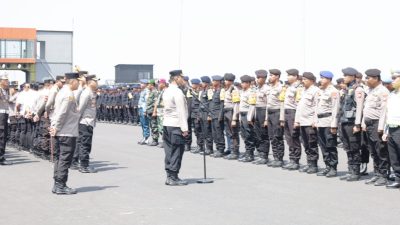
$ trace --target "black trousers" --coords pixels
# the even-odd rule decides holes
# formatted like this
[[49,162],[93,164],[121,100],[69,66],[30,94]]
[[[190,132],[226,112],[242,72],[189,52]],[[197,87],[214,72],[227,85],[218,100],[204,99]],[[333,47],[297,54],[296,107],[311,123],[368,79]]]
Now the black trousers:
[[232,127],[233,113],[233,108],[225,108],[224,111],[224,127],[226,136],[228,141],[231,141],[231,149],[228,149],[232,152],[238,154],[239,152],[240,143],[239,134],[239,129],[240,129],[239,125]]
[[285,109],[285,118],[284,131],[285,139],[289,148],[289,159],[298,162],[301,156],[301,151],[300,132],[300,128],[294,128],[295,115],[296,111],[296,110],[289,109]]
[[192,120],[190,116],[189,116],[187,121],[188,125],[188,135],[189,136],[185,137],[186,146],[187,145],[191,146],[192,142]]
[[165,170],[168,176],[173,176],[178,174],[180,170],[182,162],[184,151],[185,140],[183,136],[182,137],[182,132],[180,128],[176,127],[171,127],[163,126],[163,144],[165,155]]
[[241,134],[245,144],[245,148],[246,150],[245,154],[248,156],[253,156],[254,154],[256,139],[255,135],[254,130],[249,124],[247,118],[247,112],[240,112],[240,126]]
[[89,165],[89,156],[91,152],[92,147],[93,127],[88,125],[80,124],[79,125],[79,144],[77,149],[78,151],[78,155],[81,167],[88,167]]
[[218,152],[223,153],[225,149],[225,142],[224,131],[224,127],[223,120],[219,120],[218,118],[213,118],[211,122],[212,131],[213,139],[216,145],[216,148]]
[[24,148],[27,148],[27,126],[26,119],[22,117],[20,119],[19,117],[18,123],[19,129],[20,127],[19,145]]
[[202,130],[201,121],[199,118],[192,118],[194,127],[194,134],[195,132],[197,146],[201,148],[202,152],[204,149],[204,138],[202,134]]
[[208,150],[213,150],[213,139],[212,132],[211,123],[212,122],[208,121],[208,113],[206,112],[200,112],[201,129],[202,131],[203,139],[205,143],[207,151]]
[[6,141],[8,129],[8,114],[2,113],[0,113],[0,161],[4,160],[5,149],[6,147]]
[[388,148],[390,163],[397,178],[400,178],[400,127],[396,127],[398,128],[389,128],[388,147]]
[[355,166],[359,166],[361,163],[361,154],[360,150],[361,140],[361,132],[355,133],[353,133],[353,131],[354,123],[342,123],[341,126],[341,133],[342,137],[343,147],[346,152],[348,160],[348,163],[349,167]]
[[55,156],[54,171],[54,175],[53,177],[55,182],[66,183],[68,179],[68,170],[71,164],[75,146],[76,144],[76,137],[55,136]]
[[370,153],[368,147],[368,139],[365,131],[361,131],[361,163],[369,163],[370,155]]
[[300,129],[301,140],[302,140],[306,155],[307,155],[307,161],[318,161],[319,157],[318,148],[318,144],[317,129],[310,126],[301,126]]
[[337,141],[337,134],[332,134],[330,130],[332,128],[328,127],[319,127],[318,130],[318,140],[319,146],[321,150],[325,164],[328,167],[332,167],[336,169],[337,167],[338,162]]
[[256,110],[254,125],[254,130],[257,144],[256,144],[258,152],[259,152],[265,155],[266,158],[269,155],[270,143],[268,131],[268,127],[264,127],[264,125],[266,114],[266,108],[257,107]]
[[272,148],[273,154],[274,159],[279,160],[283,160],[284,154],[284,149],[283,132],[282,128],[280,125],[280,119],[279,121],[280,115],[280,110],[268,110],[268,127],[269,137],[271,141]]
[[10,116],[9,119],[10,120],[9,127],[10,132],[9,137],[9,142],[12,144],[17,144],[17,118],[14,116]]
[[364,119],[366,126],[366,131],[368,143],[369,150],[372,158],[373,160],[374,168],[374,172],[378,175],[385,177],[388,177],[390,168],[387,143],[382,141],[382,134],[379,134],[378,131],[379,120],[373,120],[366,118]]

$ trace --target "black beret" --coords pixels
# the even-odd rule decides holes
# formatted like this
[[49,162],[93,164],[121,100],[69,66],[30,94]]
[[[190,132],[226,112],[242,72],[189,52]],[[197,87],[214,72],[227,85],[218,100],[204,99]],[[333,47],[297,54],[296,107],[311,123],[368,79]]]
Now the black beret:
[[203,76],[200,78],[203,83],[211,83],[211,79],[207,76]]
[[89,75],[87,76],[86,77],[86,81],[92,80],[96,81],[101,80],[95,76],[97,75]]
[[79,73],[78,71],[79,75],[87,75],[88,73],[88,71],[79,71]]
[[235,79],[235,75],[231,73],[226,73],[224,76],[224,80],[230,81],[234,81]]
[[342,78],[340,78],[336,80],[336,83],[339,84],[344,82],[344,79]]
[[381,73],[382,72],[378,69],[369,69],[364,73],[368,76],[373,77],[379,77]]
[[170,71],[169,73],[171,77],[176,76],[182,75],[182,70],[172,70],[174,71]]
[[299,75],[299,71],[296,69],[290,69],[286,71],[288,75],[298,76]]
[[316,78],[313,73],[309,72],[304,72],[302,76],[304,76],[302,77],[310,80],[311,80],[315,82],[316,80]]
[[78,73],[65,73],[65,78],[68,79],[78,79],[80,76],[80,74]]
[[241,82],[249,82],[249,84],[252,80],[252,77],[248,75],[244,75],[240,77]]
[[356,76],[358,72],[357,70],[351,67],[347,67],[347,68],[342,69],[343,74],[345,75],[352,76]]
[[212,80],[215,81],[222,81],[223,79],[223,77],[219,75],[214,75],[213,77],[212,75]]
[[267,77],[268,73],[266,70],[261,69],[256,71],[255,72],[255,73],[258,79],[259,78],[263,78]]
[[277,75],[281,75],[281,71],[278,69],[270,69],[269,72],[270,74]]
[[362,73],[358,72],[357,73],[355,76],[357,78],[362,79],[363,77]]
[[252,82],[256,80],[256,78],[255,77],[251,77],[251,80]]

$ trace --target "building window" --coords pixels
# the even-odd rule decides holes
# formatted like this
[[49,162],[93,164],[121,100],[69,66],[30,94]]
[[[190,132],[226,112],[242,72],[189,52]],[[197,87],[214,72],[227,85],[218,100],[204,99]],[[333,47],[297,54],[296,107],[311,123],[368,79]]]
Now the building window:
[[5,44],[5,40],[0,40],[0,58],[5,58],[6,53]]
[[138,72],[138,76],[139,80],[142,79],[150,79],[150,72]]
[[45,59],[45,42],[43,41],[37,41],[36,48],[36,53],[37,51],[36,58],[37,59]]
[[30,40],[0,40],[0,58],[33,58],[34,52],[34,41]]

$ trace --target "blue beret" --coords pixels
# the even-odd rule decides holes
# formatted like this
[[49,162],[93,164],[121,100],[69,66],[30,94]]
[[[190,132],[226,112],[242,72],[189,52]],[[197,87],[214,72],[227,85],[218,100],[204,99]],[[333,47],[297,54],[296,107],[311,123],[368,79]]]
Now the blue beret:
[[194,78],[196,79],[191,79],[191,84],[200,84],[201,83],[200,79]]
[[321,77],[325,78],[332,79],[334,75],[333,74],[332,72],[328,71],[321,71],[320,74]]
[[223,77],[219,75],[214,75],[213,77],[212,75],[212,80],[215,81],[222,81],[223,79]]
[[144,84],[148,84],[150,82],[146,79],[142,79],[141,78],[140,83]]
[[359,72],[355,69],[351,67],[347,67],[347,68],[342,69],[343,74],[345,75],[352,76],[356,76],[358,73]]
[[211,79],[207,76],[203,76],[200,78],[203,83],[211,83]]
[[189,78],[188,76],[184,76],[183,78],[186,82],[187,80],[188,82]]

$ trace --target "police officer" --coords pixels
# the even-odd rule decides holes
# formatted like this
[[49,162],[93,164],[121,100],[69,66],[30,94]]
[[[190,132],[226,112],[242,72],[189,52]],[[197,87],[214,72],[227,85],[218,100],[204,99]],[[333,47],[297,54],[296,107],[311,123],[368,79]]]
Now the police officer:
[[342,69],[344,76],[344,84],[348,87],[341,93],[343,93],[340,104],[341,106],[339,116],[340,116],[341,138],[343,142],[343,147],[346,152],[348,160],[348,174],[340,178],[341,180],[356,181],[360,179],[360,175],[361,153],[360,149],[361,141],[361,127],[362,113],[364,105],[365,94],[362,86],[356,82],[356,76],[358,71],[350,67]]
[[266,83],[266,79],[268,72],[264,69],[255,71],[257,78],[257,83],[258,85],[255,91],[256,95],[256,105],[250,105],[248,116],[248,121],[252,126],[254,128],[254,132],[256,136],[256,146],[258,153],[258,159],[253,162],[255,164],[267,164],[268,160],[269,150],[270,146],[268,132],[268,124],[267,101],[268,95],[270,87]]
[[289,148],[289,156],[290,162],[283,167],[283,169],[292,170],[299,170],[299,162],[301,155],[300,131],[299,127],[295,128],[294,125],[295,117],[297,106],[302,94],[303,87],[299,79],[299,71],[296,69],[290,69],[285,72],[287,72],[287,80],[288,82],[287,87],[284,87],[280,95],[281,101],[283,101],[282,107],[280,113],[280,117],[281,127],[283,122],[285,139]]
[[150,123],[150,128],[153,141],[147,145],[152,146],[156,146],[160,143],[158,143],[159,135],[157,121],[157,115],[153,116],[153,114],[155,107],[156,101],[158,97],[158,92],[156,87],[155,86],[155,81],[156,80],[152,79],[149,81],[148,88],[149,92],[146,101],[146,116],[147,116]]
[[186,181],[180,179],[178,175],[180,170],[182,159],[184,152],[185,138],[188,134],[188,126],[187,122],[188,114],[186,99],[180,87],[184,87],[185,83],[183,79],[181,70],[175,70],[170,72],[170,86],[165,91],[163,95],[164,107],[163,130],[163,139],[165,155],[165,168],[167,175],[166,185],[176,186],[187,185]]
[[54,166],[54,179],[55,183],[52,192],[56,194],[77,194],[76,190],[68,187],[66,183],[68,179],[68,169],[72,161],[73,153],[76,145],[76,141],[78,134],[79,113],[77,107],[77,103],[73,91],[78,89],[80,77],[78,73],[65,73],[66,80],[66,84],[57,95],[54,107],[55,109],[50,130],[50,134],[55,137],[56,142],[55,147],[56,160]]
[[201,102],[200,107],[200,111],[199,109],[200,114],[201,132],[202,130],[203,139],[205,143],[205,154],[208,155],[213,154],[213,140],[211,124],[211,117],[209,117],[209,103],[212,98],[213,91],[210,87],[211,79],[207,76],[202,76],[201,79],[202,82],[201,85],[202,88],[199,94],[200,102]]
[[318,151],[318,142],[316,125],[314,120],[317,102],[318,93],[319,89],[315,86],[316,78],[311,72],[303,72],[303,79],[304,91],[300,100],[296,111],[294,128],[300,127],[300,133],[307,157],[307,165],[299,170],[301,172],[305,172],[309,174],[313,174],[318,172],[318,168],[317,164],[319,156]]
[[316,120],[316,124],[318,131],[318,141],[323,157],[326,167],[324,170],[317,173],[317,176],[335,177],[337,174],[338,154],[337,149],[337,131],[338,123],[337,118],[340,100],[339,97],[339,92],[331,83],[334,76],[332,72],[328,71],[320,71],[321,84],[320,89],[317,100],[316,114],[317,118]]
[[78,108],[80,114],[79,129],[79,144],[77,149],[78,153],[79,161],[79,172],[84,173],[93,173],[98,172],[93,168],[89,167],[89,154],[91,153],[92,145],[93,130],[95,126],[96,120],[96,95],[97,83],[98,79],[95,74],[86,76],[87,87],[81,92]]
[[8,91],[9,86],[9,82],[7,74],[3,74],[0,78],[0,165],[9,165],[13,164],[5,159],[5,155],[6,141],[8,129],[9,99],[9,95]]
[[210,111],[209,116],[211,119],[211,124],[212,130],[213,140],[216,146],[216,152],[211,156],[216,158],[220,158],[224,156],[225,146],[224,130],[223,111],[224,101],[223,103],[224,93],[220,91],[222,90],[221,84],[223,77],[219,75],[214,75],[216,76],[212,76],[212,88],[213,92],[212,97],[210,101],[209,106]]
[[18,142],[17,125],[17,120],[15,108],[16,104],[16,100],[19,93],[18,90],[18,82],[16,81],[11,81],[9,87],[9,126],[10,126],[9,130],[10,132],[9,137],[9,142],[11,147],[16,147],[16,146]]
[[389,91],[382,85],[380,75],[381,71],[377,69],[370,69],[365,72],[367,76],[367,84],[369,88],[365,102],[363,113],[363,118],[362,127],[366,132],[370,153],[373,160],[375,173],[373,177],[365,182],[368,184],[373,184],[376,186],[382,186],[388,184],[389,168],[390,168],[388,154],[387,143],[382,141],[382,138],[385,120],[383,115],[386,107]]
[[224,91],[223,95],[224,107],[224,127],[227,141],[228,145],[228,151],[230,154],[225,156],[224,158],[229,160],[233,160],[238,159],[239,155],[240,140],[239,137],[239,126],[232,126],[234,108],[238,107],[240,102],[240,98],[239,91],[233,84],[235,79],[235,75],[231,73],[226,73],[224,76]]
[[193,90],[189,93],[194,97],[192,97],[191,108],[191,117],[194,128],[194,133],[196,137],[196,142],[197,146],[193,149],[190,152],[195,154],[200,153],[204,151],[204,138],[202,134],[201,116],[200,109],[200,102],[199,97],[200,99],[201,80],[196,78],[190,80],[191,86],[191,90]]
[[387,141],[390,163],[393,169],[395,175],[395,179],[393,183],[387,185],[386,187],[392,189],[396,188],[400,188],[400,116],[399,118],[400,112],[398,105],[400,101],[400,71],[394,71],[392,75],[393,80],[392,85],[394,90],[389,96],[385,113],[385,119],[386,117],[385,126],[385,134],[383,138],[384,141]]
[[268,103],[267,107],[268,111],[268,127],[269,137],[271,141],[272,148],[274,160],[269,162],[267,166],[274,167],[282,167],[283,165],[284,148],[283,133],[283,128],[280,122],[280,116],[281,102],[279,96],[282,90],[282,86],[279,80],[280,79],[281,71],[277,69],[269,69],[270,76],[269,81],[270,89],[268,95]]
[[[165,90],[167,87],[166,86],[167,84],[165,79],[160,79],[158,83],[158,95],[153,112],[153,118],[154,116],[157,120],[157,132],[158,132],[160,136],[162,136],[163,128],[162,124],[163,124],[164,105],[163,100],[163,94]],[[164,145],[160,142],[158,146],[162,148],[163,146]]]
[[186,142],[185,147],[185,151],[189,151],[191,150],[192,138],[192,126],[191,111],[192,111],[191,107],[192,103],[192,99],[193,97],[188,88],[189,86],[189,78],[188,76],[184,76],[185,85],[183,89],[184,94],[186,97],[188,108],[188,134],[186,138],[185,139]]
[[238,126],[238,118],[240,123],[241,134],[245,144],[245,152],[244,157],[240,158],[239,161],[244,162],[250,162],[254,161],[254,153],[256,141],[255,135],[254,131],[248,122],[248,113],[251,105],[256,105],[256,94],[251,88],[251,84],[252,78],[248,75],[243,75],[240,79],[242,83],[242,89],[240,93],[240,103],[234,110],[234,114],[232,124],[233,127]]
[[125,87],[122,87],[121,97],[122,113],[123,117],[122,121],[124,124],[128,124],[130,122],[129,107],[129,92],[128,87],[124,86]]

